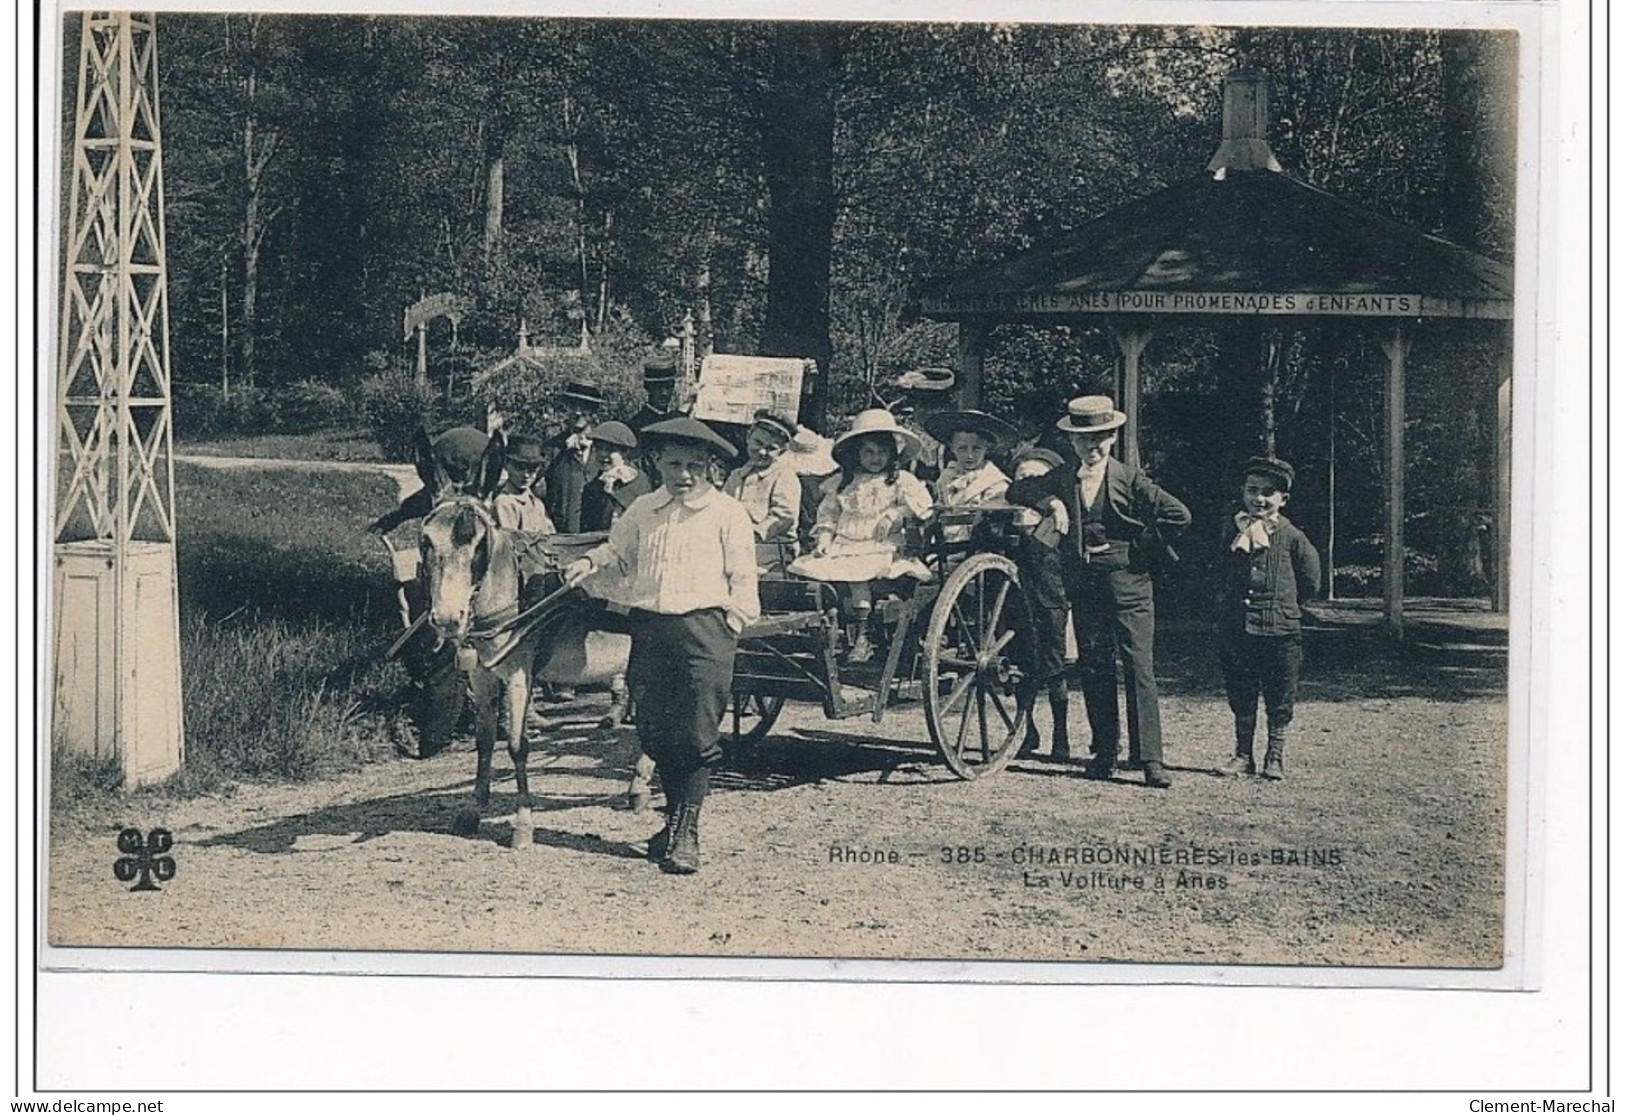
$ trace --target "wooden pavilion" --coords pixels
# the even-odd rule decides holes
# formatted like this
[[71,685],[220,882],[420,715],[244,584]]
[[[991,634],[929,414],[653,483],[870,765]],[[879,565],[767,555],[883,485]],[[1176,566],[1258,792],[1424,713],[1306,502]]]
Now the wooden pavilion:
[[1138,464],[1141,359],[1152,332],[1184,317],[1276,318],[1353,317],[1380,329],[1388,363],[1384,402],[1384,618],[1394,635],[1403,630],[1405,361],[1414,331],[1429,318],[1482,319],[1504,337],[1495,385],[1498,418],[1492,536],[1499,548],[1491,606],[1506,610],[1510,540],[1510,446],[1512,268],[1297,181],[1282,171],[1265,138],[1268,111],[1265,81],[1236,75],[1224,84],[1223,138],[1206,171],[1096,217],[1074,230],[1002,261],[929,285],[921,296],[925,315],[959,323],[961,405],[980,405],[984,346],[990,329],[1004,323],[1048,324],[1106,322],[1119,350],[1119,404],[1129,418],[1118,446],[1125,460]]

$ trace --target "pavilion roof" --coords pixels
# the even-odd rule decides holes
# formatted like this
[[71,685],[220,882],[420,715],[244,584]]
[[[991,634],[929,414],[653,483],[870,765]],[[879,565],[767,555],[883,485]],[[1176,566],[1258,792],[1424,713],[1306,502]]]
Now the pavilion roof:
[[1044,318],[1096,312],[1170,312],[1240,314],[1324,314],[1386,316],[1511,317],[1513,290],[1512,267],[1273,171],[1229,169],[1221,176],[1203,173],[1104,213],[1071,231],[1035,245],[1007,259],[929,284],[921,296],[925,314],[946,319],[985,315],[1007,318]]

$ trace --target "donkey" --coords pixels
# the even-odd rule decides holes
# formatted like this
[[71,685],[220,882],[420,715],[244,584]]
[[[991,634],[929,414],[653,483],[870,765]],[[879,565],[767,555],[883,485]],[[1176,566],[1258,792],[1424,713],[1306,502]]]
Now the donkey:
[[[569,616],[556,625],[512,625],[521,612],[521,554],[513,536],[499,528],[487,502],[500,482],[506,441],[500,431],[492,436],[472,481],[458,492],[438,470],[429,489],[440,497],[421,525],[420,558],[429,597],[428,623],[436,634],[457,648],[459,667],[467,672],[474,706],[477,761],[473,808],[460,812],[455,825],[458,832],[477,831],[480,813],[488,806],[499,697],[505,696],[508,749],[514,765],[519,802],[511,841],[515,849],[532,846],[534,834],[528,779],[529,742],[525,730],[533,677],[570,684],[600,683],[625,672],[631,642],[626,636],[592,630],[585,620]],[[628,791],[635,809],[647,808],[652,762],[641,754]]]

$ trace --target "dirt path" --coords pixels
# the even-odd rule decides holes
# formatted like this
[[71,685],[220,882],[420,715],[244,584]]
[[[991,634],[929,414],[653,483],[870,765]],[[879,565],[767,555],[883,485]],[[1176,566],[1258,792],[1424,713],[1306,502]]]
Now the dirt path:
[[[1495,967],[1500,961],[1505,726],[1503,697],[1347,693],[1331,675],[1306,686],[1285,784],[1216,776],[1229,750],[1228,711],[1217,693],[1170,693],[1163,706],[1174,790],[1148,791],[1128,772],[1112,783],[1087,782],[1077,769],[1027,760],[977,784],[953,780],[928,749],[919,712],[899,709],[877,731],[866,721],[828,724],[813,707],[791,705],[768,742],[725,773],[705,811],[703,872],[689,879],[663,876],[641,854],[660,818],[626,811],[623,784],[636,745],[631,731],[591,728],[594,698],[556,718],[532,762],[537,835],[521,853],[505,848],[514,803],[508,778],[476,838],[452,836],[451,818],[469,795],[474,756],[460,749],[426,762],[383,762],[333,782],[243,787],[185,802],[135,794],[112,816],[58,816],[49,844],[49,940],[69,945],[464,951]],[[173,830],[179,874],[159,892],[134,894],[112,877],[116,832],[125,825]]]
[[413,465],[379,462],[335,461],[257,457],[238,457],[195,454],[177,454],[174,459],[180,463],[211,468],[234,469],[276,468],[321,472],[339,472],[384,474],[396,482],[399,498],[403,498],[423,485]]

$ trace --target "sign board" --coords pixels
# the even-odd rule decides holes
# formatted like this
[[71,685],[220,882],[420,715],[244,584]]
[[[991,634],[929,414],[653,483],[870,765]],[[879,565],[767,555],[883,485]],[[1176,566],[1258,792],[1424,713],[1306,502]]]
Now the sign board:
[[955,296],[928,295],[921,303],[925,313],[999,313],[1022,314],[1138,313],[1245,315],[1298,315],[1412,317],[1425,315],[1423,296],[1412,293],[1213,292],[1133,291],[1039,291]]
[[451,319],[455,326],[468,309],[468,300],[449,291],[430,295],[406,307],[403,314],[403,339],[410,339],[413,331],[421,325],[443,316]]
[[749,425],[758,409],[770,409],[798,419],[803,380],[811,362],[800,358],[764,357],[732,355],[711,355],[703,359],[693,413],[695,418]]

